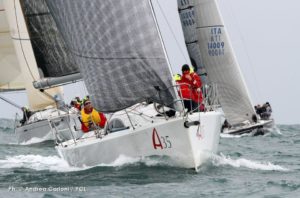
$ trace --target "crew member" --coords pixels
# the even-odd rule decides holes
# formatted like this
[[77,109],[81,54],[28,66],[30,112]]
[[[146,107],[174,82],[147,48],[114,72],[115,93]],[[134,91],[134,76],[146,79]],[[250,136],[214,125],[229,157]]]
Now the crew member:
[[30,111],[28,107],[22,107],[21,109],[23,113],[23,117],[22,120],[20,120],[21,125],[24,125],[28,120],[33,113],[34,112]]
[[[192,71],[191,73],[190,68],[187,64],[186,64],[182,66],[182,74],[181,79],[176,81],[180,86],[180,96],[183,98],[185,107],[186,109],[187,107],[188,111],[195,110],[199,106],[203,108],[201,104],[203,99],[201,88],[202,84],[200,77],[194,72]],[[201,109],[199,110],[204,110],[202,109]]]
[[87,100],[85,101],[84,102],[84,107],[81,111],[82,126],[81,127],[82,131],[86,133],[92,130],[95,130],[97,127],[104,128],[105,125],[107,120],[104,114],[95,110],[92,105],[91,102],[92,101]]
[[76,98],[72,100],[70,104],[71,106],[72,107],[73,107],[79,110],[80,112],[81,110],[81,105],[77,100]]

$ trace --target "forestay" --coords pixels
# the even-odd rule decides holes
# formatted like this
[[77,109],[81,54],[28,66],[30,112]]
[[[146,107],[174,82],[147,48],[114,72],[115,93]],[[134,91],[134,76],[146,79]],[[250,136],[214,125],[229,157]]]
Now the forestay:
[[252,115],[255,113],[251,103],[247,88],[238,64],[235,58],[231,45],[229,41],[215,0],[194,0],[198,40],[203,59],[203,63],[207,71],[210,81],[216,84],[219,98],[221,105],[226,117],[231,124],[237,124],[247,120],[252,121]]
[[67,47],[74,57],[77,64],[78,64],[94,106],[98,109],[105,112],[113,112],[127,107],[139,102],[150,99],[168,104],[172,103],[176,96],[175,92],[172,88],[167,91],[161,91],[160,98],[155,87],[156,85],[162,90],[172,86],[172,76],[165,56],[164,51],[152,12],[151,1],[147,0],[91,0],[87,1],[77,0],[46,0],[49,9],[57,24],[58,28],[62,34]]

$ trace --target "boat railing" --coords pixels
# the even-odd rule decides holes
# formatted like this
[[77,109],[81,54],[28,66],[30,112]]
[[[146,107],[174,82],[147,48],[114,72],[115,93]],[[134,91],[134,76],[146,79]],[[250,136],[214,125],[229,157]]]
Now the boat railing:
[[79,119],[77,114],[61,114],[61,115],[54,117],[52,117],[48,118],[49,123],[53,133],[54,133],[55,141],[56,145],[63,142],[64,141],[72,139],[76,145],[76,131],[79,131],[80,129],[77,123],[78,123]]
[[220,103],[218,96],[217,89],[218,88],[216,83],[208,83],[202,86],[203,99],[204,98],[203,102],[206,108],[212,110],[214,110],[220,107],[221,106]]
[[[171,89],[176,90],[179,97],[171,102],[167,104],[166,104],[162,102],[158,102],[160,107],[162,110],[162,112],[157,111],[163,115],[164,115],[167,120],[168,118],[166,110],[165,112],[165,107],[168,107],[174,111],[179,111],[175,107],[179,102],[183,108],[182,107],[180,111],[179,109],[180,114],[185,116],[188,113],[203,111],[212,111],[217,109],[220,108],[220,103],[218,97],[217,88],[217,84],[213,83],[206,84],[202,86],[201,91],[202,92],[198,94],[194,94],[197,90],[193,89],[191,85],[186,83],[178,83],[175,85],[173,85],[165,89],[161,89],[155,88],[158,90],[159,98],[162,100],[160,96],[162,92],[166,91],[170,91]],[[182,86],[184,86],[188,87],[189,92],[189,96],[184,96],[186,97],[185,99],[182,93]],[[199,97],[200,98],[192,98],[193,94],[195,95]],[[202,101],[201,99],[202,96]]]
[[21,125],[20,122],[20,117],[18,113],[15,114],[14,125],[14,132],[16,132],[16,128]]
[[[65,142],[71,140],[68,144],[74,144],[76,145],[78,140],[80,139],[97,138],[102,138],[105,134],[105,130],[99,127],[96,123],[92,123],[93,127],[93,128],[90,130],[95,132],[92,136],[88,136],[82,137],[83,133],[81,129],[81,124],[80,115],[73,113],[67,113],[69,114],[65,114],[58,116],[49,118],[48,120],[50,124],[50,126],[54,134],[55,140],[55,144],[63,146],[63,142]],[[80,136],[77,134],[81,134]]]

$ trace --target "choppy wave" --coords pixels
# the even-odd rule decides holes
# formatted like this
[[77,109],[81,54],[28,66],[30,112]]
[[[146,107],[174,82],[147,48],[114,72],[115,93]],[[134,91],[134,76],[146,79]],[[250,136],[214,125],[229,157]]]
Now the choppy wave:
[[40,138],[34,137],[27,141],[20,143],[20,145],[30,145],[44,142],[45,141],[49,141],[53,139],[53,136],[50,132],[49,134],[42,138]]
[[97,166],[99,166],[118,167],[130,165],[138,165],[143,164],[143,165],[151,167],[152,166],[168,166],[173,167],[171,166],[176,166],[174,162],[172,162],[169,158],[165,157],[156,156],[150,157],[137,157],[135,158],[122,155],[120,155],[115,161],[109,164],[101,164]]
[[279,165],[272,164],[271,162],[259,162],[242,158],[236,159],[232,159],[228,156],[224,156],[221,152],[220,156],[216,155],[212,157],[212,161],[215,166],[219,166],[228,165],[237,168],[246,168],[258,170],[271,171],[290,171],[290,170],[286,168]]
[[137,165],[143,164],[150,167],[153,166],[173,166],[172,162],[169,161],[163,158],[134,158],[121,155],[121,156],[117,158],[114,162],[107,164],[100,164],[96,166],[92,166],[76,167],[71,166],[63,159],[58,156],[52,156],[30,155],[19,155],[17,156],[7,156],[6,159],[0,160],[0,168],[4,169],[19,168],[26,168],[35,170],[39,171],[43,170],[47,170],[55,172],[67,172],[80,171],[90,169],[96,167],[117,167]]
[[0,121],[0,131],[7,130],[13,130],[14,128],[14,124],[15,124],[14,120],[10,119],[5,119],[1,118]]
[[0,160],[0,168],[4,169],[19,168],[26,168],[40,171],[41,170],[46,170],[58,172],[65,172],[78,171],[86,169],[86,167],[82,168],[73,167],[69,166],[67,162],[57,156],[51,156],[31,155],[20,155],[16,156],[9,156],[5,158],[7,159]]
[[[26,155],[20,155],[16,156],[5,157],[7,158],[0,161],[0,168],[4,169],[19,168],[26,168],[36,170],[38,171],[45,170],[56,172],[70,172],[81,171],[89,169],[96,167],[115,167],[134,166],[138,166],[142,164],[149,167],[156,166],[168,166],[172,167],[176,165],[167,159],[158,157],[152,158],[135,158],[124,156],[123,155],[118,158],[113,162],[108,164],[100,164],[96,166],[73,167],[69,165],[66,161],[61,158],[57,156]],[[237,168],[246,168],[258,170],[271,171],[291,171],[286,168],[279,165],[272,164],[271,162],[259,162],[242,158],[236,159],[231,159],[230,157],[222,155],[214,155],[212,158],[212,162],[214,166],[226,166],[228,165]]]

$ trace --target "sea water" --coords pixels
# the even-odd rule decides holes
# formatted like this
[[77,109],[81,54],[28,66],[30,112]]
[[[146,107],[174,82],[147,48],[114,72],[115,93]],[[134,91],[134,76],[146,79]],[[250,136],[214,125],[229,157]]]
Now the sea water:
[[247,135],[239,136],[221,135],[219,150],[218,154],[212,156],[210,160],[200,168],[199,173],[191,169],[178,168],[166,159],[162,158],[150,158],[138,159],[122,156],[111,164],[103,164],[93,167],[70,167],[67,162],[60,158],[54,148],[54,142],[31,145],[17,145],[14,137],[12,120],[0,119],[0,197],[111,197],[214,197],[263,197],[267,198],[288,197],[300,197],[300,125],[281,125],[277,126],[279,130],[274,130],[263,136],[252,137]]

